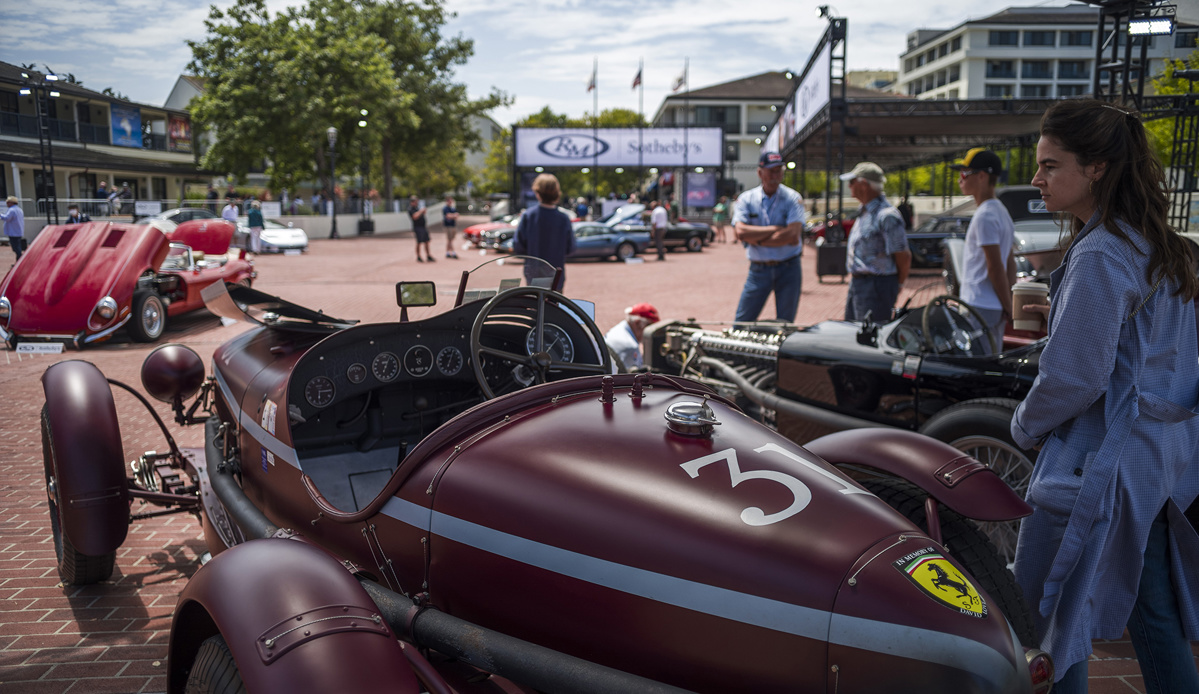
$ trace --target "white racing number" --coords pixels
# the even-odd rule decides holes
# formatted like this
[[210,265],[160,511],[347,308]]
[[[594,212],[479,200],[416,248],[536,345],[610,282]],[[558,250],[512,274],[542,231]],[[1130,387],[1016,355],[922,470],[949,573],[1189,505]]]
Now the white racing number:
[[[798,513],[808,506],[812,497],[810,488],[801,480],[789,474],[774,470],[761,470],[745,471],[741,470],[735,449],[729,448],[679,465],[694,479],[698,477],[700,470],[710,464],[725,461],[730,473],[731,486],[735,487],[743,481],[759,479],[777,482],[787,488],[793,494],[793,502],[786,508],[776,513],[768,514],[758,507],[747,507],[740,515],[742,521],[751,526],[764,526],[782,521]],[[837,491],[842,494],[872,494],[866,490],[855,487],[840,477],[776,444],[767,444],[753,450],[757,453],[777,453],[831,480],[842,488]]]

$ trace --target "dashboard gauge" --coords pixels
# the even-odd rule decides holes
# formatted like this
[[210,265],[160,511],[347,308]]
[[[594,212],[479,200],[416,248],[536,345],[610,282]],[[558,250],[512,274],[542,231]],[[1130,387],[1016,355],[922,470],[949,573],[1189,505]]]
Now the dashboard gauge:
[[363,382],[367,375],[367,370],[364,364],[355,362],[348,367],[346,374],[347,379],[353,384],[359,384]]
[[[552,360],[558,362],[573,362],[574,348],[572,341],[562,328],[552,323],[545,323],[543,327],[543,350],[548,353]],[[536,347],[536,328],[529,331],[526,341],[526,348],[529,354],[534,355]]]
[[436,363],[439,370],[443,375],[452,376],[458,373],[461,369],[464,363],[464,359],[460,350],[452,345],[441,349],[437,356]]
[[394,380],[398,377],[400,368],[399,361],[395,354],[388,352],[382,352],[374,358],[371,368],[372,373],[376,379],[382,382],[390,382]]
[[305,396],[307,400],[313,407],[322,408],[328,406],[333,402],[336,392],[335,386],[332,380],[324,376],[316,376],[309,381],[305,388]]
[[427,374],[433,368],[434,362],[432,351],[428,347],[421,345],[417,345],[410,348],[405,354],[403,363],[406,371],[411,375],[415,377],[421,377]]

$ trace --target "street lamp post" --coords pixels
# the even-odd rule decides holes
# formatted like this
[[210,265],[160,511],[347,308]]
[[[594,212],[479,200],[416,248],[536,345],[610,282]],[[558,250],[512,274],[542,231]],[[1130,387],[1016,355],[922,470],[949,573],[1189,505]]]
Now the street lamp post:
[[374,233],[374,224],[370,217],[370,209],[367,203],[367,190],[368,170],[367,147],[365,132],[367,125],[366,117],[368,113],[368,109],[360,109],[361,118],[358,123],[360,129],[361,153],[361,161],[359,189],[360,207],[361,217],[358,224],[359,235]]
[[50,88],[49,83],[58,81],[58,76],[54,74],[45,74],[39,79],[31,78],[29,72],[21,72],[22,86],[19,90],[20,95],[34,95],[37,122],[43,190],[45,194],[47,209],[47,224],[58,224],[57,201],[52,152],[51,135],[49,128],[48,97],[59,97],[59,92]]
[[326,131],[329,145],[330,163],[330,195],[332,219],[330,238],[335,239],[340,238],[337,228],[336,211],[336,169],[335,165],[336,159],[335,145],[337,140],[338,131],[335,127],[331,126]]

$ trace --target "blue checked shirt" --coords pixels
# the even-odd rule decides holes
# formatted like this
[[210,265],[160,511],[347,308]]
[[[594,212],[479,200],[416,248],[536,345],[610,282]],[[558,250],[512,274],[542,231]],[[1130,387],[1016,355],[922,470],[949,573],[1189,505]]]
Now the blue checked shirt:
[[[733,218],[734,225],[740,223],[755,226],[787,226],[796,222],[803,223],[805,219],[803,200],[799,193],[781,184],[773,196],[766,196],[760,186],[744,192],[737,198]],[[776,261],[787,260],[802,254],[802,244],[796,244],[777,247],[764,247],[753,244],[746,244],[746,256],[751,261]]]
[[908,250],[904,221],[897,209],[889,203],[883,194],[865,204],[850,232],[847,253],[847,269],[851,274],[896,275],[898,271],[892,254]]
[[1027,495],[1035,513],[1022,521],[1014,570],[1037,624],[1042,647],[1053,656],[1058,675],[1089,656],[1092,638],[1117,638],[1122,634],[1135,601],[1150,524],[1165,506],[1170,523],[1172,575],[1187,638],[1199,639],[1199,536],[1182,514],[1199,494],[1199,416],[1199,361],[1194,304],[1174,295],[1175,286],[1164,280],[1156,290],[1146,277],[1149,247],[1143,237],[1125,223],[1119,226],[1132,241],[1126,242],[1099,225],[1097,213],[1082,230],[1052,278],[1049,339],[1039,360],[1039,376],[1013,418],[1011,432],[1016,443],[1026,448],[1043,441]]

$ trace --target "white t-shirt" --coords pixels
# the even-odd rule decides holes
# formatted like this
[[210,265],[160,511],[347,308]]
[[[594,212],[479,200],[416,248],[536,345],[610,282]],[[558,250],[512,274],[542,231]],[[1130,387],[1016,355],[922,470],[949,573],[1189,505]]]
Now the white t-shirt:
[[651,214],[651,225],[654,229],[665,228],[668,224],[668,213],[664,206],[659,206],[654,208]]
[[620,358],[626,369],[641,367],[643,363],[640,345],[637,341],[630,326],[627,321],[622,321],[609,330],[605,335],[605,341]]
[[962,301],[977,308],[997,310],[1003,307],[995,292],[987,273],[986,257],[982,246],[995,245],[999,247],[1001,261],[1005,267],[1014,242],[1014,226],[1008,211],[999,200],[993,198],[983,201],[973,216],[966,234],[960,294]]
[[232,204],[228,204],[222,209],[221,216],[225,220],[236,223],[238,216],[238,207]]

